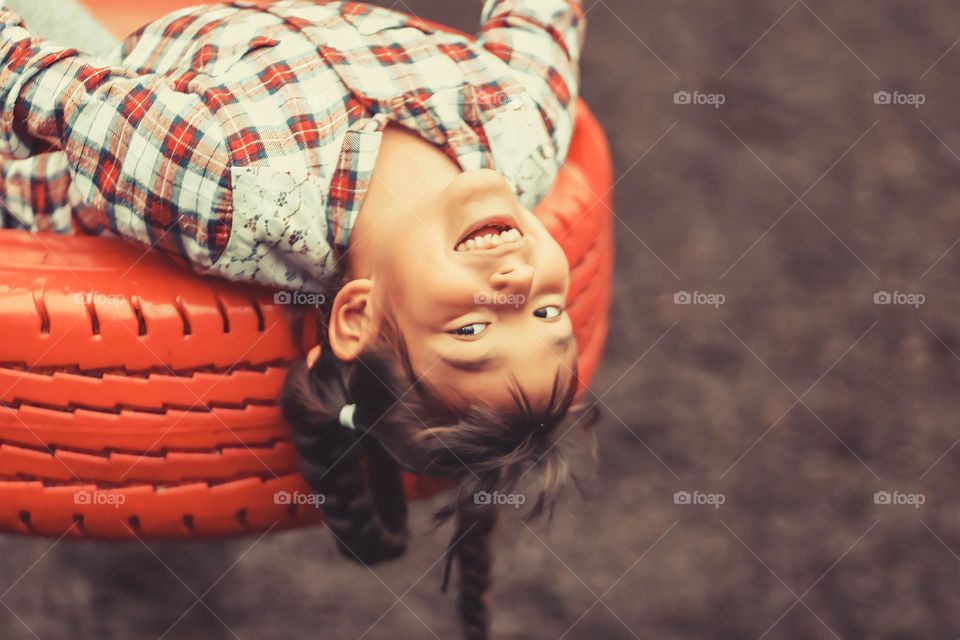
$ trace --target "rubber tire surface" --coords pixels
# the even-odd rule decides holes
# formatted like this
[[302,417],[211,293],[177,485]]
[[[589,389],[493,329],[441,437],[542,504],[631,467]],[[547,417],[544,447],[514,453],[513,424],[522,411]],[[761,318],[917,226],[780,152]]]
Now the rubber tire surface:
[[[0,232],[0,531],[39,535],[99,538],[173,538],[223,536],[289,528],[321,522],[321,511],[315,506],[279,503],[274,496],[310,491],[299,474],[295,449],[275,401],[296,348],[283,305],[274,303],[274,291],[199,276],[162,255],[114,238]],[[559,241],[570,262],[572,274],[569,307],[578,340],[581,380],[588,381],[598,364],[606,336],[612,273],[611,161],[604,133],[585,104],[581,101],[570,156],[553,189],[535,212]],[[411,499],[443,488],[435,479],[404,477]]]

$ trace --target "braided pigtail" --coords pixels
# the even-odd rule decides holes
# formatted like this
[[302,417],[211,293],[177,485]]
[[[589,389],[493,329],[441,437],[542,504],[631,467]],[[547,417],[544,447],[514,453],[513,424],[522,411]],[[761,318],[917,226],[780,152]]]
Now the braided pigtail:
[[[370,416],[375,414],[376,404],[365,392],[366,401],[351,396],[347,389],[375,385],[374,374],[358,375],[357,369],[339,361],[326,351],[310,371],[302,361],[292,364],[286,383],[282,403],[285,417],[293,429],[293,438],[300,454],[302,473],[313,490],[324,497],[323,509],[326,523],[335,537],[338,549],[344,556],[364,564],[373,564],[397,557],[405,551],[408,538],[406,504],[398,465],[374,437],[365,437],[372,424]],[[357,401],[358,409],[354,419],[356,431],[340,425],[339,414],[342,406]],[[365,477],[360,460],[361,452],[366,459],[369,478]]]
[[454,549],[459,570],[459,589],[457,599],[457,608],[460,615],[465,640],[486,640],[489,631],[490,605],[489,591],[491,583],[492,558],[491,537],[496,522],[497,508],[491,507],[478,512],[461,512],[457,520]]

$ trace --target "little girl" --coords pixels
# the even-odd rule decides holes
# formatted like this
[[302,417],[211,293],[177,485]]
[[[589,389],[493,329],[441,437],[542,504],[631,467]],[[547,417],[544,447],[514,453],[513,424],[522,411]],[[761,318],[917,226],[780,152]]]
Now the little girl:
[[470,638],[486,637],[487,542],[495,510],[478,496],[509,492],[532,466],[546,467],[545,485],[532,512],[547,508],[566,470],[553,445],[577,391],[576,344],[564,306],[570,273],[563,251],[529,210],[547,193],[569,148],[585,24],[581,0],[486,0],[478,39],[451,33],[406,14],[362,4],[283,0],[264,8],[242,1],[180,10],[142,28],[101,58],[32,37],[19,15],[0,7],[0,186],[4,227],[37,231],[111,233],[181,257],[199,272],[291,290],[325,294],[313,350],[290,370],[282,404],[302,457],[304,476],[325,498],[325,517],[342,553],[364,564],[392,558],[405,549],[406,515],[398,468],[461,479],[454,502],[439,515],[459,517],[449,556],[460,559],[460,609]]

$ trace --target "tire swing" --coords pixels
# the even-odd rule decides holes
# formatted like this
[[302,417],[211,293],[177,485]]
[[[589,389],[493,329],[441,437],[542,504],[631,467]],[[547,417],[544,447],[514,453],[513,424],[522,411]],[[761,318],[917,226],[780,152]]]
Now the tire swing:
[[[138,247],[114,238],[52,235],[0,230],[0,428],[0,532],[103,539],[219,537],[305,526],[323,521],[318,507],[286,503],[276,495],[311,492],[300,475],[295,447],[276,401],[295,348],[284,305],[274,303],[274,291],[198,276],[159,253],[144,255]],[[572,279],[568,303],[578,342],[581,379],[588,380],[597,367],[606,337],[612,273],[611,159],[603,131],[585,104],[580,101],[572,149],[552,191],[534,211],[560,243],[570,262]],[[407,498],[426,496],[444,488],[441,480],[404,475]]]

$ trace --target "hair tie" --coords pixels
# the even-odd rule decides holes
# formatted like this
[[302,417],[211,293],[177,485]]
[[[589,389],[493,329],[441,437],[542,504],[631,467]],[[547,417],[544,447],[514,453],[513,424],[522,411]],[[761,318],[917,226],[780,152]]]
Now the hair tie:
[[354,418],[357,408],[355,403],[343,405],[339,415],[339,422],[344,427],[352,430],[356,430],[356,426],[354,422]]

